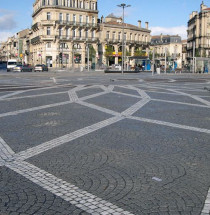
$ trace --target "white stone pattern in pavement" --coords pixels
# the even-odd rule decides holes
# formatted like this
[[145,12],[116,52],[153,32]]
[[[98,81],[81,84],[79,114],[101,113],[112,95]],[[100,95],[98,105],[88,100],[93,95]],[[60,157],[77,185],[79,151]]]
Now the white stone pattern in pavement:
[[[11,112],[3,114],[0,114],[0,117],[5,117],[11,115],[24,113],[26,112],[40,110],[46,108],[58,106],[75,102],[81,105],[106,113],[113,115],[113,117],[73,132],[26,150],[15,154],[2,138],[0,138],[0,165],[4,165],[18,173],[47,190],[60,197],[81,209],[91,214],[112,214],[117,215],[132,214],[120,208],[85,191],[80,190],[79,188],[58,178],[39,168],[24,161],[29,158],[49,150],[66,143],[71,143],[71,141],[88,134],[103,128],[126,118],[139,121],[173,127],[176,128],[183,129],[210,134],[210,130],[161,121],[131,116],[137,111],[150,101],[151,99],[146,92],[136,87],[130,86],[119,86],[129,89],[136,90],[139,95],[138,97],[140,101],[130,107],[126,110],[120,113],[95,105],[84,102],[85,100],[106,94],[112,92],[114,93],[125,94],[120,92],[113,92],[114,84],[107,87],[102,85],[95,85],[88,88],[99,87],[105,92],[102,92],[80,98],[79,99],[76,93],[77,91],[86,89],[88,87],[78,86],[68,92],[69,94],[70,101],[49,105],[42,106],[28,109]],[[207,215],[210,211],[210,190],[209,192],[201,215]],[[190,94],[184,94],[190,97],[205,104],[201,106],[209,105],[207,101],[202,99],[198,96],[194,96]],[[176,89],[167,89],[172,92],[178,95],[181,93]],[[188,104],[192,106],[199,106],[195,104]],[[132,96],[134,95],[126,94],[128,96]],[[160,89],[160,87],[156,87],[154,88]],[[180,102],[173,102],[179,104],[179,103]]]
[[14,171],[19,174],[23,176],[31,181],[36,184],[55,195],[60,197],[66,201],[69,202],[84,211],[91,214],[97,214],[101,215],[105,214],[122,215],[131,215],[133,214],[120,208],[115,205],[87,192],[80,189],[72,184],[62,180],[43,170],[27,162],[23,161],[19,162],[20,161],[16,161],[12,163],[7,163],[6,166]]

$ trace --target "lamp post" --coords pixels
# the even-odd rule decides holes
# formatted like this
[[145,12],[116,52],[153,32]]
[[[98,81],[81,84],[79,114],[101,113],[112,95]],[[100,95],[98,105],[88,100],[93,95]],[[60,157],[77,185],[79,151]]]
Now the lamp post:
[[122,75],[124,72],[124,38],[125,40],[124,35],[124,12],[125,8],[129,7],[132,5],[127,5],[123,3],[119,5],[116,6],[123,8],[123,13],[122,28]]

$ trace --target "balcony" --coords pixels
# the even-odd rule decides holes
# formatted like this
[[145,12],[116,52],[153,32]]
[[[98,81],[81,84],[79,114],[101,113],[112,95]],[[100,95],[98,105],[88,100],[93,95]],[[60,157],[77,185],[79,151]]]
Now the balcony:
[[40,40],[40,36],[38,36],[31,39],[31,44],[35,44],[39,42],[40,42],[41,38]]
[[73,26],[77,27],[90,28],[99,28],[99,25],[97,23],[93,23],[79,22],[71,21],[61,20],[57,20],[54,22],[60,26],[68,26],[75,27]]
[[210,44],[199,44],[199,48],[201,48],[210,49]]
[[[151,44],[148,42],[139,41],[133,40],[125,40],[125,44],[129,45],[130,44],[134,45],[135,44],[139,45],[143,45],[147,46]],[[122,43],[122,39],[117,39],[111,38],[107,39],[108,38],[105,39],[107,43],[113,44],[117,44]]]
[[39,29],[38,22],[33,25],[32,26],[32,30],[35,31]]
[[55,36],[51,35],[42,35],[42,37],[41,37],[43,41],[53,41],[55,38]]
[[83,42],[91,42],[89,43],[93,42],[92,43],[100,41],[99,40],[99,38],[95,37],[81,37],[65,36],[56,36],[56,39],[63,41],[68,41]]

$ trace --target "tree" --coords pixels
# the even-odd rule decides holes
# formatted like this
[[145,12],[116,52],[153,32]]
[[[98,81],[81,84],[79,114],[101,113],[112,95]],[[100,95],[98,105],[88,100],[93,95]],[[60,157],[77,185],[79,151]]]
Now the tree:
[[109,62],[109,60],[113,60],[114,59],[113,54],[113,47],[111,45],[107,45],[105,51],[105,56]]
[[146,52],[144,51],[140,48],[136,50],[135,49],[134,56],[146,56]]

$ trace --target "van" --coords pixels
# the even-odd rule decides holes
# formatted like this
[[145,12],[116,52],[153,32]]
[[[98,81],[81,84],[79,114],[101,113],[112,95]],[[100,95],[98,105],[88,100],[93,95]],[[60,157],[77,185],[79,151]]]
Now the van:
[[9,59],[7,63],[7,72],[9,72],[13,70],[13,67],[14,69],[17,65],[17,60],[15,59]]

